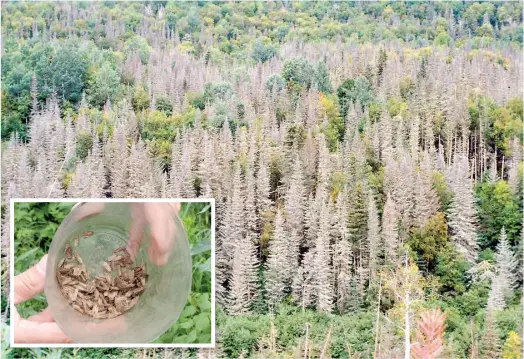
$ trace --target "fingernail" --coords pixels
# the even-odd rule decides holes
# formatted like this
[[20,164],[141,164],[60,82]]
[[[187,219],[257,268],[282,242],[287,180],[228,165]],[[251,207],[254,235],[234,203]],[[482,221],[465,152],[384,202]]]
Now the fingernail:
[[47,254],[45,255],[44,255],[36,265],[36,268],[39,272],[45,276],[47,260],[48,256]]

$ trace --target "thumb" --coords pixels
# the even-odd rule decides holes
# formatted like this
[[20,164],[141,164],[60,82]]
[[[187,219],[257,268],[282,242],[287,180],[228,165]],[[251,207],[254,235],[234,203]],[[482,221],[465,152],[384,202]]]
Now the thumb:
[[14,303],[15,305],[30,299],[43,291],[45,286],[45,276],[47,259],[47,255],[44,255],[38,263],[24,272],[14,277]]

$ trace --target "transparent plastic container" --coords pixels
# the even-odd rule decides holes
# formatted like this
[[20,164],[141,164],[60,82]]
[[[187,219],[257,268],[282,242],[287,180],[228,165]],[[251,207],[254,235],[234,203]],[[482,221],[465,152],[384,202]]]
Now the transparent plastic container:
[[[177,216],[172,217],[175,225],[174,244],[166,265],[158,267],[151,262],[147,252],[151,241],[149,227],[146,225],[135,261],[138,265],[144,261],[148,277],[145,288],[136,305],[128,311],[117,317],[109,319],[96,319],[75,310],[62,295],[56,277],[56,272],[59,262],[64,256],[65,245],[68,243],[77,251],[90,273],[91,278],[96,275],[103,274],[102,264],[113,252],[116,248],[125,247],[128,240],[132,222],[131,209],[137,203],[122,203],[105,202],[102,212],[79,220],[77,213],[80,207],[73,209],[59,227],[52,241],[47,262],[45,293],[51,313],[57,324],[70,339],[77,343],[150,343],[168,329],[179,317],[189,296],[192,280],[192,266],[189,242],[181,221]],[[92,237],[83,238],[82,233],[93,231]],[[75,237],[79,237],[78,247],[73,246]]]

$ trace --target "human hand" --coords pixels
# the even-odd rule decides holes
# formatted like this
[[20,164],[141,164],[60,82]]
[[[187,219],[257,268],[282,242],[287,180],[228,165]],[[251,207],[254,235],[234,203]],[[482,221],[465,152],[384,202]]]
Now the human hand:
[[[148,249],[148,254],[152,263],[158,266],[166,265],[169,259],[169,256],[173,249],[176,229],[173,219],[180,212],[180,203],[152,202],[144,203],[131,203],[131,216],[132,218],[129,237],[126,248],[132,257],[136,256],[140,247],[141,241],[144,235],[146,225],[149,225],[151,236],[151,243]],[[76,210],[76,219],[80,220],[94,215],[100,213],[104,210],[104,203],[89,202],[75,205],[74,209],[79,206]]]
[[148,249],[148,255],[153,264],[160,266],[166,265],[169,259],[169,256],[173,249],[176,228],[173,219],[180,212],[180,203],[133,203],[131,209],[132,222],[130,230],[130,236],[126,248],[133,258],[137,254],[143,237],[146,225],[149,225],[151,236],[151,243]]
[[[12,323],[14,330],[14,343],[73,343],[62,331],[55,322],[51,315],[49,308],[26,319],[21,318],[15,306],[12,315]],[[47,260],[46,254],[38,263],[24,272],[14,277],[14,304],[16,305],[32,298],[43,291],[45,286],[45,275]]]

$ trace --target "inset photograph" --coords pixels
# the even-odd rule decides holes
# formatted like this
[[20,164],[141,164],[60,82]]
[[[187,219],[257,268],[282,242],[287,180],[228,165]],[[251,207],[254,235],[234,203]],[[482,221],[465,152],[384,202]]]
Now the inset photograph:
[[199,200],[184,202],[165,200],[145,201],[139,200],[31,201],[12,200],[11,267],[11,346],[16,347],[53,345],[73,346],[77,343],[94,346],[106,344],[113,346],[153,345],[178,346],[187,345],[202,347],[214,345],[213,245],[214,235],[214,200]]

